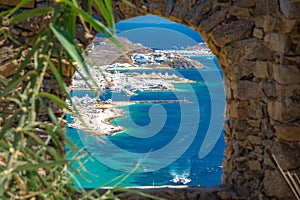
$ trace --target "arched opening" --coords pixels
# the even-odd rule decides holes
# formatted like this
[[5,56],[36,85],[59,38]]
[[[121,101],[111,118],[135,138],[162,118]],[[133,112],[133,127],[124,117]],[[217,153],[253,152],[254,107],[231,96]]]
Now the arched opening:
[[[226,158],[223,163],[223,183],[234,190],[238,196],[250,198],[273,198],[278,199],[293,198],[293,192],[290,187],[288,174],[290,173],[293,181],[296,175],[300,176],[299,135],[299,93],[299,63],[300,48],[299,39],[299,2],[290,0],[270,1],[238,0],[234,1],[224,0],[193,1],[179,0],[174,1],[168,0],[161,1],[155,0],[141,1],[131,1],[134,6],[129,5],[122,1],[113,1],[113,7],[116,21],[150,13],[168,18],[174,21],[188,25],[200,33],[218,59],[224,74],[224,84],[227,100],[225,115],[227,120],[224,126],[226,146],[225,151]],[[41,17],[17,24],[5,25],[2,30],[8,31],[22,42],[49,23],[49,16],[45,22]],[[7,61],[19,46],[10,41],[1,38],[1,52],[6,52],[1,58],[1,74],[5,77],[11,77],[21,60],[11,63]],[[63,94],[56,89],[55,80],[49,76],[45,79],[46,85],[44,89],[63,98]],[[91,37],[86,37],[82,26],[77,24],[76,34],[79,41],[87,46]],[[65,83],[70,84],[70,77],[73,72],[63,74]],[[103,19],[95,10],[93,16]],[[7,7],[1,5],[1,11],[5,11]],[[44,4],[44,0],[38,3]],[[224,198],[229,197],[225,193]],[[273,163],[275,157],[277,162]],[[214,195],[220,197],[219,193]],[[8,46],[3,46],[4,42]]]
[[[289,148],[291,153],[299,152],[298,120],[299,116],[297,101],[292,100],[299,87],[299,82],[285,79],[300,72],[294,65],[300,61],[290,61],[291,57],[299,54],[297,35],[300,35],[297,26],[299,17],[295,13],[295,9],[299,6],[297,2],[283,1],[278,2],[264,1],[260,2],[252,1],[176,1],[155,1],[135,2],[133,7],[123,2],[116,2],[114,5],[116,13],[115,18],[118,21],[147,13],[158,15],[189,26],[198,31],[217,57],[224,74],[224,85],[226,93],[226,108],[225,112],[226,122],[224,126],[226,146],[225,151],[226,158],[223,163],[223,183],[232,188],[239,196],[256,197],[260,196],[282,198],[293,195],[289,185],[280,173],[280,165],[286,171],[292,170],[299,175],[300,164],[286,166],[285,163],[291,163],[291,160],[299,160],[294,156],[283,149]],[[272,156],[283,158],[276,167],[271,161]],[[280,190],[274,189],[274,182],[280,182],[283,186]],[[296,22],[290,27],[285,27],[285,21]],[[293,102],[292,105],[298,109],[288,109],[288,102]]]
[[[93,109],[93,95],[91,91],[84,91],[83,81],[74,80],[72,93],[74,100],[87,123],[95,131],[84,134],[78,119],[68,119],[70,128],[67,128],[67,132],[72,141],[85,151],[87,155],[83,162],[89,173],[83,173],[90,182],[78,178],[77,187],[96,188],[103,185],[112,186],[117,183],[119,179],[106,185],[105,184],[125,173],[134,172],[120,184],[124,186],[157,186],[170,185],[209,186],[221,184],[222,164],[224,157],[224,133],[223,133],[225,97],[221,70],[217,62],[217,58],[213,55],[198,33],[186,26],[161,18],[150,15],[144,17],[136,18],[116,24],[119,40],[131,50],[127,51],[129,60],[120,59],[121,55],[115,55],[109,41],[100,36],[89,45],[87,57],[91,67],[92,74],[105,74],[106,79],[110,82],[101,86],[104,91],[100,96],[102,102],[111,102],[106,106],[111,106],[110,111],[106,108],[100,109]],[[117,126],[109,126],[110,130],[104,127],[108,125],[97,121],[107,121],[105,115],[115,119],[111,122]],[[117,106],[121,104],[126,113],[120,119],[120,111]],[[96,77],[98,86],[104,82],[104,77],[99,79],[98,75]],[[104,139],[101,135],[110,135]],[[143,55],[143,59],[135,58]],[[116,129],[113,133],[110,129]],[[97,115],[102,115],[98,119]],[[73,167],[77,167],[76,162]]]

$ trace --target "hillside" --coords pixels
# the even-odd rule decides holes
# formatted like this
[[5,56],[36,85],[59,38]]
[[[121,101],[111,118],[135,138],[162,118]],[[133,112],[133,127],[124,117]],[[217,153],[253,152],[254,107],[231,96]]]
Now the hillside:
[[[125,54],[114,44],[109,40],[105,38],[95,38],[93,42],[89,45],[86,51],[87,53],[87,59],[91,64],[100,66],[105,65],[110,65],[116,63],[123,63],[138,64],[133,62],[130,58],[135,54],[152,55],[150,56],[155,57],[157,53],[153,51],[153,50],[138,43],[133,43],[127,39],[122,37],[118,37],[119,42],[123,45],[122,49],[126,49]],[[196,60],[192,60],[181,56],[181,54],[177,54],[170,58],[171,52],[164,51],[161,56],[164,60],[164,62],[160,62],[156,65],[153,57],[151,63],[152,64],[148,63],[150,67],[156,67],[182,69],[202,69],[206,67]]]
[[[120,37],[118,37],[119,42],[123,45],[122,49],[126,49],[125,53],[118,47],[109,40],[105,38],[97,38],[97,36],[89,46],[88,45],[87,51],[88,53],[87,58],[93,63],[100,66],[103,65],[108,65],[116,63],[131,63],[131,60],[128,60],[133,53],[141,53],[145,54],[149,53],[153,53],[153,51],[149,48],[145,47],[142,45],[137,43],[133,43],[128,40],[128,39]],[[126,56],[123,55],[125,54]]]

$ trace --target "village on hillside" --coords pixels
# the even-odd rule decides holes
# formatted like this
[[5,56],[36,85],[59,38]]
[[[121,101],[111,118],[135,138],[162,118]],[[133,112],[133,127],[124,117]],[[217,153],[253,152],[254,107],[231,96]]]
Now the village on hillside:
[[[109,40],[104,38],[95,38],[93,42],[89,45],[86,51],[90,60],[100,66],[103,65],[108,65],[117,64],[121,67],[128,66],[123,64],[131,64],[130,67],[142,67],[163,68],[186,69],[201,69],[206,68],[201,63],[195,60],[190,59],[189,57],[194,56],[212,56],[212,53],[208,47],[205,43],[201,43],[196,46],[185,48],[187,49],[175,50],[153,50],[138,43],[133,43],[125,38],[119,37],[118,39],[123,46],[122,48],[118,47]],[[125,53],[120,49],[126,49]]]

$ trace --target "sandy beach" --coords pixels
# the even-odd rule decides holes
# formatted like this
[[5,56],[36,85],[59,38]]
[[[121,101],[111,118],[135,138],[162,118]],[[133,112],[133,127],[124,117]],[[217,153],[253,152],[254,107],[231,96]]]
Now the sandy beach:
[[[124,110],[117,108],[119,107],[134,104],[134,102],[122,101],[117,101],[110,104],[101,103],[101,104],[97,103],[92,99],[88,97],[81,98],[76,98],[77,102],[74,103],[79,113],[79,116],[73,116],[73,121],[67,127],[76,129],[90,133],[96,136],[110,136],[124,131],[124,128],[120,127],[121,126],[111,124],[112,120],[123,117]],[[77,103],[81,101],[86,102],[84,103]]]

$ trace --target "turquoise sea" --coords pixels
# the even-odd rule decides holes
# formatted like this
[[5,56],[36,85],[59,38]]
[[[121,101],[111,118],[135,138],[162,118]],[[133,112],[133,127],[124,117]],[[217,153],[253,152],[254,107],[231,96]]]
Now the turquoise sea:
[[[124,100],[129,101],[138,100],[187,99],[190,103],[152,104],[138,104],[122,107],[126,111],[124,118],[115,119],[111,122],[126,128],[125,132],[106,138],[93,136],[67,127],[67,135],[70,139],[74,143],[87,154],[82,160],[87,171],[81,171],[85,179],[76,176],[75,186],[93,189],[102,186],[113,186],[119,182],[120,178],[114,181],[110,181],[118,177],[130,174],[129,178],[122,180],[121,186],[141,186],[178,185],[176,177],[183,177],[191,181],[186,184],[194,187],[200,185],[205,186],[216,185],[221,183],[223,153],[225,145],[222,127],[224,120],[223,116],[225,100],[221,71],[217,64],[216,58],[212,56],[191,57],[198,60],[209,68],[201,70],[154,70],[163,73],[176,74],[196,81],[196,83],[186,84],[176,84],[177,91],[153,92],[140,92],[135,96],[129,98],[120,93],[113,93],[107,92],[102,95],[101,99]],[[93,96],[91,91],[73,91],[70,95],[82,97],[86,95]],[[80,169],[78,162],[73,162],[72,167]],[[73,156],[67,146],[66,150],[69,158]],[[136,70],[140,72],[152,73],[153,70]],[[72,118],[68,115],[66,120],[70,123]]]

